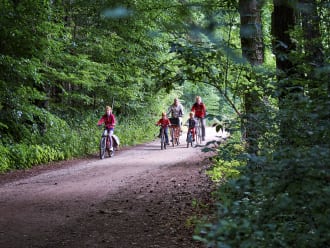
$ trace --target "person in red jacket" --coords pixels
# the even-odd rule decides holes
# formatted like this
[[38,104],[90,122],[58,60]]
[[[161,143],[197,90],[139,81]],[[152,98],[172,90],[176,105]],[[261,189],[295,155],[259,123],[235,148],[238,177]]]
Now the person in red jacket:
[[[165,132],[165,141],[167,145],[169,145],[168,132],[168,127],[171,126],[171,123],[169,119],[166,114],[166,112],[163,112],[162,114],[162,118],[158,120],[159,121],[155,124],[158,126],[160,126],[166,130],[164,130]],[[160,133],[158,137],[162,136],[161,135],[161,130],[160,128]]]
[[112,135],[114,134],[114,130],[116,123],[116,119],[113,113],[112,114],[112,109],[110,106],[106,106],[106,110],[105,114],[101,117],[97,124],[99,126],[103,124],[104,122],[104,131],[103,135],[105,136],[108,133],[110,137],[110,150],[113,150],[113,144]]
[[196,101],[193,105],[191,109],[191,111],[195,113],[195,117],[196,119],[200,119],[201,121],[202,136],[202,140],[205,141],[205,134],[206,118],[205,120],[206,112],[206,107],[202,100],[200,96],[196,96]]

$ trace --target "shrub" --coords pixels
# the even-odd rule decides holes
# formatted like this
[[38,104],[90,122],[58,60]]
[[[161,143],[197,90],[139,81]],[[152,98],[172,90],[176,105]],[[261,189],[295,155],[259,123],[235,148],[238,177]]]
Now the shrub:
[[9,155],[10,157],[10,151],[5,147],[1,144],[0,145],[0,173],[8,171],[11,167],[11,161]]

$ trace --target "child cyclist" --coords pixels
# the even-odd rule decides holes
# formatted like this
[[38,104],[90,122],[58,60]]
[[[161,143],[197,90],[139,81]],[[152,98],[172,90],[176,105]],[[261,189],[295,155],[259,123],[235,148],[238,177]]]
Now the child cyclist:
[[196,131],[195,126],[196,128],[197,123],[196,119],[194,117],[194,112],[190,112],[189,114],[189,118],[186,123],[186,126],[188,126],[187,139],[188,139],[189,130],[192,134],[193,141],[195,141],[195,137]]
[[[171,123],[167,116],[165,112],[162,112],[162,118],[158,120],[159,121],[155,124],[158,126],[162,126],[160,127],[164,128],[165,137],[165,141],[167,145],[169,145],[168,132],[168,128],[171,124]],[[161,135],[161,134],[159,134],[159,138]],[[160,133],[161,133],[161,129],[160,128]]]
[[110,137],[110,150],[113,150],[113,143],[112,136],[114,133],[114,128],[116,124],[116,119],[113,113],[112,114],[112,109],[110,106],[106,106],[106,110],[105,114],[101,117],[97,124],[99,126],[103,124],[104,122],[105,127],[103,135],[107,135],[105,134],[108,133]]

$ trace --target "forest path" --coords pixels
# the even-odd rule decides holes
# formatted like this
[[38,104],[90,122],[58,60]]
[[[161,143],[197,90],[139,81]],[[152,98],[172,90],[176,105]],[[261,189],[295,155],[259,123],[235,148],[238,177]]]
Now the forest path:
[[[179,247],[199,247],[191,238],[192,233],[185,226],[185,222],[193,212],[192,202],[194,198],[207,198],[210,186],[209,181],[202,171],[212,153],[203,153],[200,147],[186,149],[185,134],[182,135],[180,145],[175,147],[170,146],[165,150],[160,150],[159,140],[119,151],[114,157],[101,160],[96,158],[76,161],[72,161],[59,167],[54,166],[50,169],[30,170],[27,175],[23,172],[17,172],[16,176],[8,175],[0,175],[0,247],[156,247]],[[218,139],[215,129],[207,128],[207,141]]]

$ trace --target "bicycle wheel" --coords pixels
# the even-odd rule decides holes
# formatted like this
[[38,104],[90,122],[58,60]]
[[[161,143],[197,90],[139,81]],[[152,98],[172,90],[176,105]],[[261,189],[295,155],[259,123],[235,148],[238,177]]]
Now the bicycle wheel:
[[197,139],[199,144],[203,143],[202,142],[202,131],[200,126],[198,129],[198,138]]
[[202,125],[201,127],[202,123],[201,118],[198,119],[197,135],[196,140],[197,138],[197,143],[200,144],[202,143]]
[[188,149],[190,144],[192,148],[192,133],[189,131],[187,135],[187,147]]
[[180,145],[180,127],[177,127],[175,133],[176,133],[175,137],[176,135],[176,144],[177,146]]
[[171,138],[172,146],[174,147],[176,142],[175,137],[175,129],[173,126],[171,129]]
[[176,141],[176,145],[179,145],[180,143],[180,128],[178,125],[175,130]]
[[162,129],[161,134],[161,150],[166,149],[166,142],[164,129]]
[[109,157],[113,157],[114,155],[114,150],[110,150],[110,148],[106,150],[108,150],[108,153]]
[[104,159],[106,150],[106,137],[102,137],[100,143],[100,152],[99,156],[100,154],[100,159]]
[[[107,141],[107,150],[109,157],[115,156],[114,155],[114,150],[113,146],[110,145],[113,144],[113,140],[112,141],[112,143],[110,143],[110,137],[108,135],[107,140],[108,141],[109,141],[108,143]],[[109,148],[113,147],[112,148],[112,149]],[[111,138],[112,139],[112,135]]]

